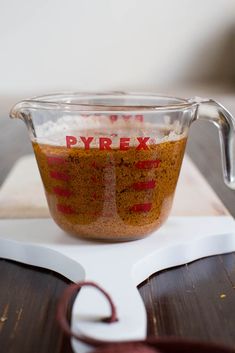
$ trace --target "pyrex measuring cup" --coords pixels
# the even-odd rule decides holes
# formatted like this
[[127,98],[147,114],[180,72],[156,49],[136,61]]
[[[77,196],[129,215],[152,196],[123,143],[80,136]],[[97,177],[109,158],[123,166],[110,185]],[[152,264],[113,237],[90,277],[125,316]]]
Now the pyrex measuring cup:
[[64,230],[79,237],[117,241],[130,240],[144,237],[161,226],[168,216],[170,211],[185,149],[189,127],[195,119],[206,119],[214,123],[219,129],[224,180],[231,189],[235,189],[235,145],[234,141],[235,127],[234,119],[224,107],[212,100],[199,98],[185,99],[158,96],[153,94],[136,94],[114,93],[90,94],[73,93],[69,94],[56,94],[32,98],[17,103],[10,112],[10,117],[22,119],[27,125],[44,186],[50,212],[56,223]]

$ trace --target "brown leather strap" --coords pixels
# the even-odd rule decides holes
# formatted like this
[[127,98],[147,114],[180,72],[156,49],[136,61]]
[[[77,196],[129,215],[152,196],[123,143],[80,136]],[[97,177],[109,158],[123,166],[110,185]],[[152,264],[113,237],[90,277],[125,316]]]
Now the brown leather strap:
[[113,342],[112,343],[96,339],[75,333],[71,329],[67,317],[67,312],[70,300],[78,290],[85,286],[93,287],[100,291],[107,299],[110,305],[111,313],[109,317],[102,320],[104,322],[111,324],[117,321],[117,315],[115,306],[109,294],[97,284],[92,282],[81,282],[69,285],[65,290],[59,301],[57,309],[57,319],[61,328],[67,336],[72,337],[86,344],[96,347],[95,353],[235,353],[235,349],[218,344],[212,343],[207,343],[181,339],[176,337],[160,337],[162,338],[150,337],[143,341]]

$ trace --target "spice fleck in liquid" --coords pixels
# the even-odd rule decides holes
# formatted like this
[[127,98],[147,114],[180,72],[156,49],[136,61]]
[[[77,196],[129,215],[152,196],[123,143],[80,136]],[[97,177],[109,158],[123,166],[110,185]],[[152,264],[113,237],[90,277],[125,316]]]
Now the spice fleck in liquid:
[[170,211],[184,153],[186,142],[186,137],[176,140],[168,141],[155,144],[150,144],[145,148],[127,147],[127,142],[123,140],[124,149],[117,148],[109,149],[73,147],[59,146],[37,143],[33,143],[34,150],[43,182],[50,211],[53,218],[59,226],[67,232],[80,237],[115,241],[132,240],[144,237],[161,226]]

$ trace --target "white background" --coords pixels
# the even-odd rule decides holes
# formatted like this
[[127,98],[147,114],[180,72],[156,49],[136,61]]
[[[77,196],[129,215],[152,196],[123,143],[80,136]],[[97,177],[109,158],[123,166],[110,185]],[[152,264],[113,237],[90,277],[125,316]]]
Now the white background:
[[27,94],[51,91],[74,89],[79,90],[122,89],[163,91],[167,87],[187,82],[211,80],[231,80],[233,69],[232,47],[234,42],[233,32],[235,25],[235,0],[66,0],[0,0],[0,94]]

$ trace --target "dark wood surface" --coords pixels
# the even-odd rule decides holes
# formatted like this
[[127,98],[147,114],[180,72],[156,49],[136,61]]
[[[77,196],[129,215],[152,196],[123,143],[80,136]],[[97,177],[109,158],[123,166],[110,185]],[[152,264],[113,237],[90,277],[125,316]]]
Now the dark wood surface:
[[[235,347],[235,254],[228,254],[199,260],[189,264],[160,272],[152,276],[139,286],[140,293],[145,303],[148,315],[148,334],[157,336],[168,335],[175,335],[207,341],[218,341]],[[0,351],[11,353],[63,353],[72,353],[69,341],[60,331],[55,320],[55,310],[58,298],[69,281],[56,273],[1,259],[0,264]],[[235,217],[235,192],[230,190],[223,184],[221,168],[218,133],[213,126],[204,122],[195,122],[191,128],[190,137],[187,148],[188,153],[232,214]],[[4,101],[0,110],[0,184],[2,183],[13,164],[19,157],[32,151],[26,129],[21,121],[12,121],[7,118],[8,103]],[[227,106],[235,115],[235,98],[224,99]]]

